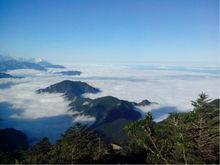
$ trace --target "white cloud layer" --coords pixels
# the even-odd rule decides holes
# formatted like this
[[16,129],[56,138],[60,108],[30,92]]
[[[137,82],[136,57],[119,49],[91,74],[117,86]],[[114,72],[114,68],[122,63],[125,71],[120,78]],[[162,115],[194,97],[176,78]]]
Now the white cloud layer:
[[[161,70],[139,69],[127,67],[105,66],[95,66],[86,67],[81,66],[77,67],[74,67],[74,69],[78,69],[83,72],[81,78],[72,78],[75,79],[80,79],[87,82],[92,85],[99,88],[103,91],[98,94],[90,94],[85,96],[93,98],[109,95],[115,96],[121,99],[138,102],[144,99],[149,99],[150,101],[157,102],[161,105],[168,106],[175,106],[180,111],[189,111],[192,107],[190,101],[196,99],[199,93],[203,92],[207,93],[210,97],[214,99],[220,96],[219,92],[220,88],[220,78],[218,74],[214,74],[208,73],[208,68],[204,68],[207,72],[199,72],[203,69],[199,68],[197,70],[191,71],[189,67],[187,71],[175,71],[172,67],[172,71],[167,68],[167,70]],[[210,72],[214,69],[210,68]]]
[[0,128],[5,128],[12,127],[25,132],[31,140],[31,141],[35,142],[41,138],[47,137],[53,142],[60,137],[63,132],[70,127],[73,126],[74,122],[89,123],[94,122],[95,118],[88,116],[83,115],[72,117],[73,112],[69,111],[69,102],[60,94],[51,94],[47,93],[41,94],[37,94],[36,91],[37,89],[44,88],[48,86],[61,81],[65,79],[65,78],[60,77],[52,75],[50,73],[31,70],[15,70],[8,73],[18,76],[24,76],[27,78],[17,79],[0,79]]
[[[77,116],[73,118],[69,117],[72,113],[68,111],[69,102],[63,98],[61,94],[36,94],[35,91],[40,88],[43,88],[66,79],[71,80],[80,80],[86,82],[95,87],[100,88],[102,93],[85,95],[92,98],[110,95],[125,100],[139,102],[144,99],[159,103],[159,105],[144,107],[139,107],[143,114],[149,111],[155,111],[155,114],[159,114],[155,110],[164,107],[176,107],[177,110],[182,111],[187,111],[191,109],[190,101],[196,99],[199,93],[204,92],[208,94],[212,98],[218,98],[220,83],[219,75],[212,74],[208,72],[192,71],[188,67],[188,71],[177,71],[173,69],[165,68],[167,70],[155,70],[139,68],[118,66],[84,65],[74,65],[76,66],[65,69],[50,69],[49,71],[19,70],[10,71],[9,74],[16,76],[23,76],[26,78],[20,79],[0,79],[0,103],[6,102],[12,105],[12,109],[17,109],[18,113],[11,113],[5,121],[0,123],[0,128],[11,126],[27,132],[33,139],[45,136],[49,136],[53,140],[57,138],[61,133],[75,122],[81,122],[85,123],[94,121],[94,118],[87,116]],[[82,71],[82,76],[60,76],[53,73],[61,70],[77,70]],[[165,118],[167,114],[162,114],[155,120],[159,121]]]
[[[35,93],[36,90],[42,87],[40,84],[39,79],[30,80],[30,78],[26,78],[25,80],[20,80],[25,82],[18,84],[17,84],[5,89],[1,89],[0,94],[0,101],[3,102],[7,102],[11,104],[12,104],[14,109],[21,109],[25,111],[19,115],[13,115],[12,117],[22,118],[33,119],[45,117],[55,116],[60,115],[67,114],[68,106],[69,102],[64,100],[64,98],[60,95],[62,94],[39,94]],[[13,81],[15,80],[10,80]]]

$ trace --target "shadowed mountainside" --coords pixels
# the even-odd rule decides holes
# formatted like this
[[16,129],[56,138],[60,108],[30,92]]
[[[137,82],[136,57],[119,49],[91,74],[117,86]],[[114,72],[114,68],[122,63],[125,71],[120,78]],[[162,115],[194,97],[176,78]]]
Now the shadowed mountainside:
[[[129,121],[133,121],[137,120],[141,118],[141,114],[137,111],[136,111],[134,106],[139,105],[139,103],[130,102],[123,100],[110,96],[101,97],[96,99],[91,99],[82,97],[82,94],[89,93],[95,93],[100,92],[100,90],[91,86],[86,83],[79,81],[72,81],[66,80],[61,82],[57,83],[46,88],[37,90],[37,93],[42,93],[46,92],[51,93],[63,93],[66,98],[71,101],[70,105],[70,110],[77,112],[84,115],[88,115],[96,118],[95,122],[90,126],[92,128],[98,131],[108,137],[108,138],[116,140],[116,141],[121,140],[119,137],[114,135],[115,132],[122,132],[123,135],[123,129],[124,125],[128,123]],[[148,105],[152,104],[147,100],[145,100],[140,103],[140,105]],[[118,126],[114,128],[115,131],[111,131],[115,125],[115,122],[120,123]],[[126,137],[122,135],[121,137]]]

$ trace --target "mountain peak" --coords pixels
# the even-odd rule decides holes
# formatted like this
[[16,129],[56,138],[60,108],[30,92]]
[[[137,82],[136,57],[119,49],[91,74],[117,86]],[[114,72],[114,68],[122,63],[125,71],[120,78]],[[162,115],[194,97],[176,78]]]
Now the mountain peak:
[[82,97],[81,96],[82,94],[89,93],[96,93],[100,92],[100,90],[91,86],[84,82],[79,81],[75,81],[65,80],[64,81],[54,84],[46,88],[37,90],[38,93],[42,93],[46,92],[51,93],[64,93],[65,95],[68,99],[72,99],[76,96]]
[[37,57],[38,58],[33,58],[29,61],[31,62],[42,66],[42,67],[49,68],[66,68],[64,66],[53,64],[41,58]]
[[44,61],[42,58],[33,58],[33,62],[38,63]]

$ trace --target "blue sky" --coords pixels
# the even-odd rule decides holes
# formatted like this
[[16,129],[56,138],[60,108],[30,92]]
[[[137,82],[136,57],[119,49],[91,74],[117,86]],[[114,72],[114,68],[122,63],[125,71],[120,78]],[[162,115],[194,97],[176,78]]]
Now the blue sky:
[[173,62],[177,64],[192,62],[199,63],[207,63],[211,65],[218,65],[219,57],[219,33],[218,29],[219,20],[218,16],[219,4],[218,0],[0,0],[0,54],[29,58],[36,57],[42,57],[48,60],[56,62],[81,63],[146,63],[153,62],[160,63]]

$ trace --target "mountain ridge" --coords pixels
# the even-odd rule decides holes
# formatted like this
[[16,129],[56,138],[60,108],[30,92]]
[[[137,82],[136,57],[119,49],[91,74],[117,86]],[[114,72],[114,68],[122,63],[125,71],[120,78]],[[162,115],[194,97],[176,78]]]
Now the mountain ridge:
[[[98,129],[101,128],[108,128],[112,127],[114,122],[120,122],[120,127],[115,128],[118,132],[123,131],[123,126],[129,122],[129,121],[133,121],[137,120],[141,118],[141,113],[135,110],[135,106],[140,104],[146,106],[152,104],[148,100],[144,100],[139,103],[130,102],[125,100],[121,100],[115,97],[111,96],[106,96],[93,99],[83,97],[82,95],[86,93],[96,93],[100,92],[100,90],[91,86],[85,82],[77,81],[64,80],[64,81],[54,84],[42,89],[36,91],[38,94],[47,92],[48,93],[62,93],[71,103],[69,104],[70,108],[70,111],[76,111],[84,115],[88,115],[96,118],[95,122],[89,127],[103,133],[110,139],[114,138],[113,133],[108,131],[108,129]],[[119,139],[112,139],[117,141]]]
[[37,70],[46,71],[48,67],[49,68],[66,68],[60,65],[55,65],[43,60],[37,62],[32,60],[23,59],[19,58],[14,58],[10,56],[8,56],[0,55],[0,71],[5,71],[19,69],[33,69]]
[[45,93],[43,92],[52,93],[64,93],[64,94],[69,100],[74,99],[75,96],[80,97],[81,97],[82,94],[89,93],[96,93],[100,92],[100,90],[91,86],[84,82],[79,81],[75,81],[65,80],[64,81],[51,85],[43,89],[41,89],[37,90],[37,93]]

